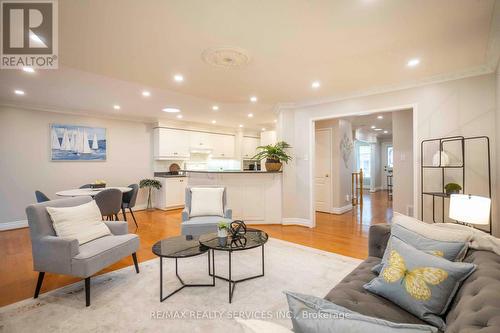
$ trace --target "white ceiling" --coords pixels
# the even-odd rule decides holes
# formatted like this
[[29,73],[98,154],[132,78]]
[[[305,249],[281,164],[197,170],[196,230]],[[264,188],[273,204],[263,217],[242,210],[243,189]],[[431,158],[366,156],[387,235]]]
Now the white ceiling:
[[[54,71],[38,71],[33,75],[18,71],[0,71],[0,100],[4,103],[22,103],[42,107],[120,115],[133,118],[155,120],[175,117],[161,112],[161,108],[170,105],[181,107],[185,120],[206,123],[216,118],[218,124],[234,127],[241,123],[250,128],[272,126],[274,118],[273,107],[278,102],[301,102],[322,99],[380,87],[413,82],[440,75],[468,70],[486,64],[495,0],[352,0],[338,1],[316,0],[231,1],[179,0],[159,1],[116,0],[98,1],[82,0],[78,1],[59,1],[59,52],[61,69]],[[239,69],[223,69],[210,66],[202,60],[202,54],[207,48],[230,46],[246,49],[252,59],[247,66]],[[407,60],[415,57],[421,58],[421,64],[414,68],[406,67]],[[172,75],[182,73],[186,80],[180,84],[173,81]],[[12,95],[13,89],[24,89],[27,95],[21,97]],[[149,99],[143,98],[140,93],[145,88],[153,93]],[[315,90],[310,87],[313,80],[320,80],[321,87]],[[251,95],[258,95],[259,103],[251,104],[248,100]],[[217,114],[210,109],[213,103],[221,107]],[[121,104],[119,113],[112,109],[112,104]],[[256,115],[252,120],[246,116],[250,111]]]

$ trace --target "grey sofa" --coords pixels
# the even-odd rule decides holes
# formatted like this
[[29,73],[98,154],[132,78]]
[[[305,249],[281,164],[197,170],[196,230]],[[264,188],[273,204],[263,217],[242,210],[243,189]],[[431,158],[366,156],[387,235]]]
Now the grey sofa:
[[[447,327],[445,333],[465,332],[477,332],[486,333],[500,332],[500,256],[488,251],[478,251],[470,249],[463,261],[477,264],[477,269],[461,286],[453,300],[445,317]],[[364,290],[363,285],[377,276],[371,272],[372,267],[381,262],[390,234],[390,225],[372,225],[369,232],[369,257],[347,276],[326,295],[325,299],[362,314],[400,323],[406,323],[427,324],[416,317],[402,309],[390,301]]]
[[182,213],[181,234],[195,236],[207,233],[217,232],[217,226],[219,222],[224,221],[228,223],[232,222],[232,210],[227,207],[227,193],[226,188],[224,188],[223,197],[223,205],[224,217],[218,216],[200,216],[192,217],[190,216],[191,208],[191,188],[208,187],[221,187],[219,186],[194,186],[185,188],[185,207]]
[[77,197],[66,199],[56,200],[30,205],[26,209],[31,238],[34,270],[39,272],[38,280],[35,291],[34,298],[38,297],[45,273],[46,272],[76,276],[85,279],[86,306],[90,306],[90,277],[102,269],[118,261],[127,256],[132,255],[136,272],[139,273],[136,252],[139,247],[139,236],[128,233],[128,223],[118,221],[104,221],[110,230],[112,235],[99,238],[90,242],[80,245],[76,239],[66,239],[57,237],[53,228],[51,219],[45,207],[70,207],[80,205],[91,201],[92,197]]

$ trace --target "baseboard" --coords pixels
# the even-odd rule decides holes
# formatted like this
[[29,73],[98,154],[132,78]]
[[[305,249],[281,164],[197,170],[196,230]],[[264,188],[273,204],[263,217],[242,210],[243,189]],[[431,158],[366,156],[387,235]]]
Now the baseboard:
[[309,219],[297,218],[283,218],[282,220],[282,224],[285,225],[298,225],[307,227],[312,228],[312,224],[310,220]]
[[330,211],[334,214],[342,214],[351,210],[352,208],[352,204],[348,204],[348,205],[341,207],[332,207],[332,211]]
[[24,228],[28,227],[28,221],[26,220],[20,220],[18,221],[14,221],[10,222],[0,223],[0,231],[12,230],[15,229]]

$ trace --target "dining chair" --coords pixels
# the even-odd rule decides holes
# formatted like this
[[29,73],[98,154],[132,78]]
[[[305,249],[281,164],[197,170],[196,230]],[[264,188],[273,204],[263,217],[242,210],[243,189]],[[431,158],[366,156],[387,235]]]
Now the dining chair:
[[122,209],[122,213],[124,217],[124,220],[127,221],[126,214],[126,209],[128,208],[133,218],[136,227],[138,227],[132,208],[135,206],[138,192],[139,188],[139,184],[132,184],[127,187],[132,188],[132,190],[131,191],[123,193],[121,209]]
[[118,214],[120,211],[122,203],[122,192],[118,189],[107,189],[103,190],[96,194],[94,198],[101,212],[101,215],[108,220],[114,220],[119,221]]
[[38,190],[36,190],[35,193],[36,199],[38,203],[47,202],[45,201],[50,201],[50,198],[42,192]]
[[79,187],[81,189],[92,188],[92,185],[90,184],[85,184]]

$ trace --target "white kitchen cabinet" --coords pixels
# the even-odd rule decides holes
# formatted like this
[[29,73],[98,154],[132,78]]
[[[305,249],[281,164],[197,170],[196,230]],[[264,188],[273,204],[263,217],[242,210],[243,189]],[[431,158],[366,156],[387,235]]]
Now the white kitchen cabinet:
[[190,139],[188,131],[174,129],[164,128],[154,128],[154,155],[155,159],[170,158],[186,158],[190,156]]
[[261,134],[260,145],[264,146],[269,145],[274,145],[277,141],[277,135],[276,131],[262,131]]
[[253,157],[257,152],[257,148],[260,144],[260,140],[259,138],[249,137],[243,137],[242,142],[242,147],[241,152],[242,150],[242,158],[245,159],[249,159]]
[[188,141],[192,149],[212,149],[213,145],[212,134],[204,132],[192,131],[190,131],[189,134],[189,141]]
[[156,179],[162,183],[162,188],[158,191],[155,202],[155,207],[159,209],[165,210],[169,209],[180,208],[184,206],[185,200],[185,191],[187,184],[187,177],[173,177],[169,178],[157,177]]
[[235,135],[214,134],[210,134],[210,141],[212,144],[212,158],[233,158],[235,155]]

